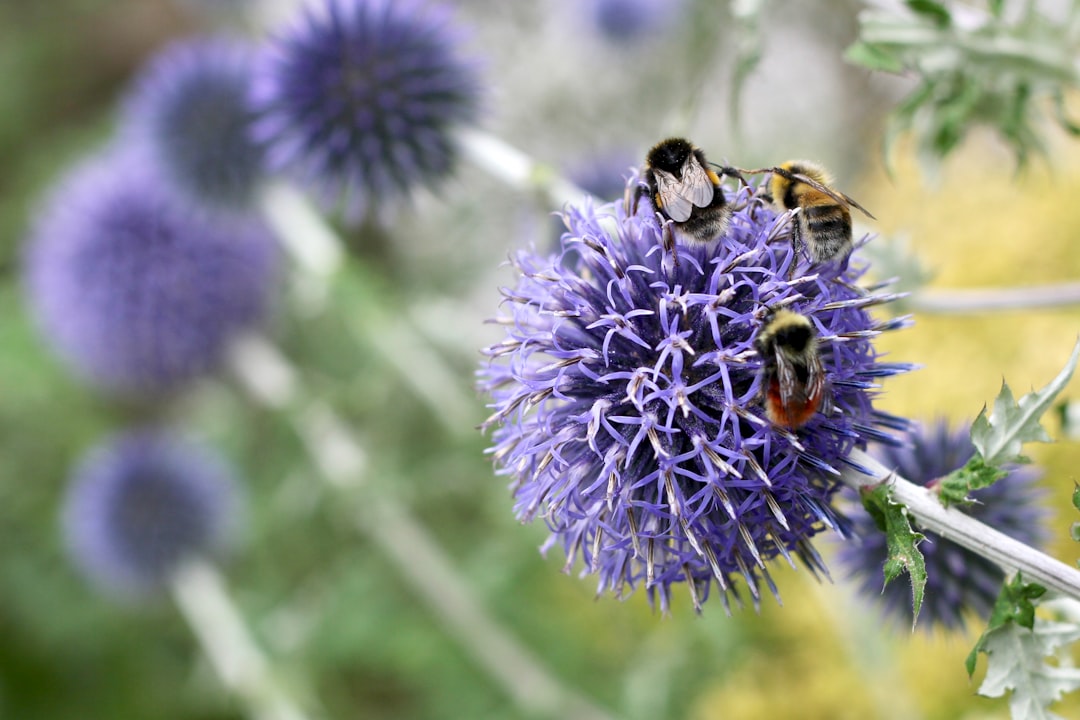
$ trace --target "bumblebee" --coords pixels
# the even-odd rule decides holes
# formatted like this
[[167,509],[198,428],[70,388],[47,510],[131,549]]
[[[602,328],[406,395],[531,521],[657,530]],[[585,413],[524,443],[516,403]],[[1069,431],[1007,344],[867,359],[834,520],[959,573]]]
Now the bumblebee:
[[814,325],[807,317],[786,309],[776,311],[758,333],[754,345],[762,360],[761,373],[764,405],[767,417],[775,425],[790,429],[796,429],[806,424],[821,407],[825,393],[824,371],[817,348],[817,333]]
[[654,206],[661,214],[672,221],[678,234],[691,243],[708,243],[726,232],[732,212],[721,187],[721,175],[732,174],[741,177],[734,168],[720,168],[720,174],[711,168],[702,150],[683,138],[669,138],[651,148],[646,157],[644,174],[645,186],[638,192],[638,197],[647,189]]
[[851,198],[829,187],[832,179],[824,168],[809,161],[790,161],[776,167],[741,172],[751,173],[770,172],[769,195],[774,205],[783,210],[798,210],[793,225],[793,244],[797,255],[805,247],[812,262],[816,264],[847,257],[853,248],[850,207],[855,207],[869,217],[874,216]]

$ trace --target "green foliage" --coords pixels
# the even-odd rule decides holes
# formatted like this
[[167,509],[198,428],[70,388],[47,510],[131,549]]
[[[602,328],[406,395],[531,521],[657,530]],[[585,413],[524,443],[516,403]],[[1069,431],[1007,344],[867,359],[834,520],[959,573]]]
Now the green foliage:
[[955,504],[971,504],[969,492],[987,487],[1009,474],[997,466],[987,464],[979,454],[975,454],[965,465],[942,479],[938,486],[940,499],[943,505],[948,506]]
[[1057,623],[1035,618],[1033,602],[1045,594],[1045,587],[1024,583],[1019,574],[1004,585],[993,610],[988,626],[965,661],[969,676],[974,673],[978,653],[985,653],[988,658],[987,673],[978,693],[988,697],[999,697],[1011,690],[1010,707],[1013,718],[1058,718],[1047,709],[1066,692],[1080,688],[1080,669],[1047,664],[1045,658],[1080,638],[1080,626],[1069,623]]
[[969,492],[987,487],[1008,474],[1001,466],[1010,463],[1025,463],[1029,461],[1020,452],[1024,442],[1052,442],[1040,422],[1043,414],[1051,408],[1055,399],[1071,378],[1080,355],[1080,339],[1064,368],[1048,385],[1038,391],[1032,391],[1016,401],[1009,386],[1004,381],[989,416],[985,405],[973,424],[971,434],[976,451],[966,464],[942,479],[938,485],[939,496],[943,505],[970,504]]
[[1076,4],[1071,2],[1065,22],[1042,15],[1035,3],[1027,3],[1019,19],[1006,19],[1002,2],[991,2],[987,11],[965,6],[954,15],[945,4],[929,0],[907,0],[905,15],[880,10],[861,13],[859,40],[847,50],[847,60],[872,70],[915,75],[920,83],[893,111],[886,133],[884,147],[887,160],[899,134],[914,130],[922,159],[931,164],[953,152],[973,125],[987,125],[996,129],[1013,150],[1021,166],[1033,152],[1045,151],[1038,126],[1043,106],[1053,106],[1053,117],[1064,130],[1077,135],[1080,130],[1065,114],[1063,104],[1066,91],[1080,86],[1080,76],[1074,62],[1080,41]]
[[[1070,528],[1070,534],[1073,540],[1080,543],[1080,522],[1073,522]],[[1075,509],[1080,510],[1080,485],[1074,485],[1074,491],[1072,495],[1072,502]]]
[[1040,423],[1041,416],[1052,406],[1054,400],[1071,378],[1080,357],[1080,342],[1078,340],[1063,370],[1043,389],[1026,394],[1016,402],[1008,385],[1003,382],[1001,390],[988,416],[985,406],[973,424],[971,437],[978,453],[987,465],[999,465],[1011,462],[1022,462],[1026,460],[1020,453],[1023,442],[1050,442],[1050,438]]
[[912,584],[913,617],[917,620],[923,601],[927,576],[924,558],[917,545],[925,538],[922,534],[913,530],[903,505],[892,500],[887,482],[872,489],[862,489],[861,496],[863,504],[879,529],[886,533],[888,557],[883,567],[886,585],[906,571]]

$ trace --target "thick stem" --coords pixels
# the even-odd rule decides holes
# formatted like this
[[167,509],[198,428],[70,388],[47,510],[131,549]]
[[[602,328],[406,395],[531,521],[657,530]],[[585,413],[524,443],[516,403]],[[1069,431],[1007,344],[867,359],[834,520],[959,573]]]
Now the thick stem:
[[915,293],[906,302],[913,309],[920,312],[939,314],[957,314],[1042,308],[1065,307],[1080,305],[1080,283],[1073,282],[1059,284],[1027,287],[960,290],[922,290]]
[[889,483],[894,500],[904,505],[919,526],[968,549],[1000,566],[1008,574],[1019,570],[1026,581],[1035,582],[1053,591],[1080,600],[1080,571],[1004,534],[953,508],[945,508],[933,493],[897,475],[863,451],[854,450],[849,457],[849,461],[870,471],[869,476],[852,467],[846,467],[842,473],[843,482],[856,489],[885,482]]
[[306,716],[272,676],[265,658],[251,637],[216,568],[207,562],[195,560],[179,568],[172,579],[171,588],[176,604],[195,634],[212,666],[223,684],[241,698],[253,720],[306,720]]

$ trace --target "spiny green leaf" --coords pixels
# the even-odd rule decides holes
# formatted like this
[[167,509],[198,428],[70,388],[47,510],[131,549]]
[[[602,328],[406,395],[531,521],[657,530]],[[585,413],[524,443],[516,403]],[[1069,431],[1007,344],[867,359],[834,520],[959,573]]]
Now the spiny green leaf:
[[844,59],[851,63],[871,70],[892,73],[900,73],[904,68],[904,63],[898,55],[880,46],[864,42],[856,42],[845,50]]
[[[1070,535],[1075,542],[1080,542],[1080,522],[1073,522],[1070,528]],[[1072,503],[1077,510],[1080,510],[1080,485],[1074,483],[1074,491],[1072,497]],[[1078,565],[1080,565],[1080,561],[1078,561]]]
[[1047,709],[1066,692],[1080,688],[1080,669],[1045,664],[1044,659],[1062,647],[1080,639],[1080,626],[1070,623],[1056,623],[1034,618],[1034,601],[1046,593],[1045,588],[1036,584],[1025,584],[1018,575],[1005,584],[996,602],[987,627],[966,660],[969,676],[973,674],[978,652],[986,653],[988,660],[987,673],[977,693],[989,697],[1000,697],[1011,689],[1010,706],[1012,717],[1044,719],[1058,718]]
[[968,496],[970,492],[988,487],[1001,478],[1005,477],[1008,473],[996,466],[986,464],[980,455],[976,453],[964,466],[954,471],[941,480],[939,484],[939,497],[943,505],[947,507],[954,504],[969,504],[974,501]]
[[989,634],[1013,623],[1030,630],[1034,627],[1034,605],[1032,601],[1041,597],[1047,592],[1045,588],[1035,583],[1024,583],[1019,572],[1013,578],[1005,583],[996,600],[989,619],[987,628],[969,654],[965,662],[969,677],[974,673],[978,652],[985,652],[985,641]]
[[951,16],[949,11],[943,4],[930,0],[906,0],[906,5],[914,12],[930,19],[939,27],[947,27],[951,22]]
[[924,539],[923,535],[912,529],[903,505],[892,501],[888,485],[882,484],[871,490],[864,487],[860,495],[864,506],[875,522],[886,534],[888,556],[883,566],[886,585],[904,572],[909,575],[912,590],[913,616],[916,622],[923,602],[926,580],[925,561],[917,546]]
[[1023,443],[1031,441],[1050,442],[1049,437],[1038,421],[1070,379],[1080,358],[1080,342],[1078,340],[1065,367],[1048,385],[1038,391],[1033,391],[1023,396],[1016,402],[1008,385],[1004,382],[989,416],[985,406],[972,425],[971,438],[980,455],[988,465],[998,465],[1017,460]]

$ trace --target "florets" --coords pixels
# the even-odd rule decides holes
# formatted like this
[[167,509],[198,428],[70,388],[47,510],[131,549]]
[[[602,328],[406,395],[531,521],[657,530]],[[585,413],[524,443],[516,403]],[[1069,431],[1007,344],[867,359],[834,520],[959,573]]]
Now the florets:
[[62,518],[68,549],[80,571],[103,590],[119,596],[142,595],[159,589],[187,558],[212,558],[227,549],[240,512],[239,493],[231,470],[214,452],[162,430],[140,430],[117,435],[90,451],[75,469],[64,506]]
[[294,172],[302,182],[313,184],[326,205],[341,208],[348,219],[358,220],[408,196],[416,186],[433,186],[451,172],[457,152],[451,131],[476,117],[479,87],[473,66],[460,56],[460,38],[442,7],[405,0],[317,0],[290,31],[275,39],[266,53],[251,97],[260,117],[253,130],[256,140],[266,144],[272,166]]
[[[696,608],[716,584],[726,608],[740,577],[757,606],[761,579],[776,593],[766,565],[773,557],[798,558],[814,573],[827,572],[810,539],[824,528],[843,531],[844,521],[833,507],[838,471],[852,447],[892,439],[887,430],[906,423],[872,408],[879,378],[908,370],[906,365],[881,363],[871,343],[878,333],[906,324],[904,319],[876,321],[866,308],[893,298],[855,287],[863,270],[836,263],[810,268],[793,254],[786,216],[779,216],[743,188],[733,199],[735,211],[727,234],[710,244],[664,250],[663,226],[646,201],[632,214],[629,201],[597,205],[590,201],[565,210],[561,251],[548,257],[522,250],[511,259],[519,276],[515,287],[506,289],[505,339],[485,350],[490,359],[481,369],[481,387],[492,395],[493,455],[498,473],[511,477],[517,515],[525,522],[543,516],[553,533],[545,547],[561,544],[569,570],[578,558],[599,577],[599,591],[625,592],[641,584],[667,610],[671,585],[686,582]],[[815,325],[826,382],[827,404],[797,433],[769,423],[762,405],[762,364],[753,342],[773,310],[783,307],[802,313]],[[632,178],[627,191],[633,194],[639,180]]]
[[276,286],[278,251],[270,231],[258,222],[239,218],[215,219],[188,210],[162,182],[150,163],[139,153],[108,152],[79,166],[59,182],[40,210],[25,254],[25,282],[29,304],[45,339],[80,378],[107,393],[130,396],[158,396],[177,390],[187,382],[218,367],[232,338],[239,332],[251,329],[263,319]]

